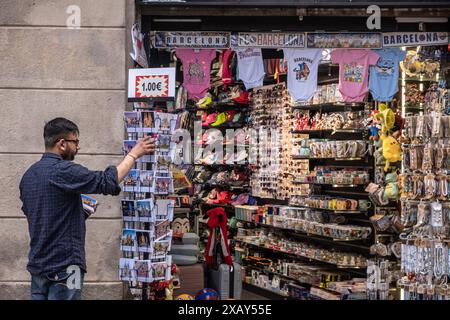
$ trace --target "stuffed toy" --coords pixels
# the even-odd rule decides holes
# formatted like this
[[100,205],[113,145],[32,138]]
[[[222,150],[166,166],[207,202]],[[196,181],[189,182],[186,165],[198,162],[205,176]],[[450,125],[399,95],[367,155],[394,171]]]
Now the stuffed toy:
[[399,193],[399,189],[398,176],[396,172],[393,172],[386,174],[385,179],[386,183],[387,183],[385,188],[384,189],[384,198],[387,199],[394,200],[394,201],[398,200]]
[[386,163],[384,169],[385,172],[387,172],[389,168],[391,163],[394,163],[402,160],[402,156],[400,143],[393,137],[389,135],[382,133],[380,137],[382,142],[382,154],[385,159],[386,159]]
[[374,156],[376,165],[383,165],[385,164],[385,160],[383,156],[382,143],[383,143],[380,139],[374,141],[374,145],[375,149]]
[[381,128],[382,134],[385,134],[394,127],[396,118],[394,113],[392,109],[387,105],[383,103],[379,103],[379,112],[375,115],[375,119],[381,123]]

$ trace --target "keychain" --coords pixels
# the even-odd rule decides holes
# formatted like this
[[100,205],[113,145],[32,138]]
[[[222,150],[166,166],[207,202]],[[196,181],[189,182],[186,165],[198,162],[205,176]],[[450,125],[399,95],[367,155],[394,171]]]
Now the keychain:
[[430,142],[424,148],[423,153],[422,170],[424,171],[431,170],[433,166],[433,148]]
[[436,195],[437,191],[436,184],[435,175],[431,174],[427,174],[424,178],[424,184],[425,188],[424,199],[431,199]]
[[437,146],[437,148],[435,154],[435,165],[436,169],[441,169],[443,168],[444,156],[444,149],[442,144],[440,142]]

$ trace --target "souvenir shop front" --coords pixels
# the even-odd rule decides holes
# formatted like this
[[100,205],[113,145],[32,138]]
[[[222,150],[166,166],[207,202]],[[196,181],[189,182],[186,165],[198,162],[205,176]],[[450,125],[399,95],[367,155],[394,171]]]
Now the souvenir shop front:
[[[382,300],[393,299],[416,300],[449,299],[450,293],[446,284],[450,274],[449,235],[450,209],[449,189],[450,149],[450,107],[448,96],[450,56],[446,29],[430,31],[407,30],[388,22],[388,32],[367,32],[365,25],[344,18],[337,24],[314,18],[310,24],[297,24],[289,17],[196,17],[191,10],[188,16],[167,17],[153,14],[145,2],[140,8],[142,15],[132,30],[134,69],[130,70],[128,99],[132,106],[124,115],[125,153],[142,137],[151,136],[158,142],[155,153],[138,162],[123,184],[123,229],[120,246],[124,256],[119,261],[119,278],[127,284],[130,298],[147,300],[180,299],[246,299],[253,295],[273,299]],[[334,32],[340,29],[353,30],[349,32]]]

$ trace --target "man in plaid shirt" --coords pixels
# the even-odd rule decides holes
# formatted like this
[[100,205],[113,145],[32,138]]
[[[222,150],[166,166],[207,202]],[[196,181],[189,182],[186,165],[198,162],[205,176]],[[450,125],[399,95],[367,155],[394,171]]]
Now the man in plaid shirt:
[[80,194],[93,194],[118,195],[121,190],[119,184],[128,173],[138,158],[155,150],[153,139],[141,139],[118,166],[110,166],[104,171],[92,171],[72,161],[80,148],[78,139],[79,133],[78,126],[69,120],[62,118],[56,118],[47,123],[44,128],[45,152],[40,160],[31,166],[24,175],[20,183],[20,198],[23,204],[22,209],[28,221],[30,241],[29,261],[27,267],[32,276],[31,295],[32,300],[68,300],[80,298],[86,265],[85,254],[85,234],[86,230],[85,221],[87,216],[84,212]]

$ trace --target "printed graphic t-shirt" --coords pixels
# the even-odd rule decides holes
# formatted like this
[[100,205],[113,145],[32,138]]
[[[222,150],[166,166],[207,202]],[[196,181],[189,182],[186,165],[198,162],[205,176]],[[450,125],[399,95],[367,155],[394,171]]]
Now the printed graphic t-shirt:
[[177,57],[182,61],[183,67],[183,85],[187,91],[189,98],[195,98],[199,99],[203,98],[210,86],[210,77],[211,63],[216,55],[215,49],[182,49],[177,49],[176,52]]
[[262,56],[262,52],[260,48],[248,48],[244,49],[235,49],[238,61],[238,79],[242,80],[247,90],[256,87],[262,86],[265,74],[263,60]]
[[406,58],[406,51],[403,51],[399,48],[392,48],[390,49],[382,49],[374,50],[380,57],[380,58],[375,66],[370,67],[369,88],[374,100],[383,101],[391,101],[398,90],[399,62]]
[[368,90],[368,80],[369,66],[376,64],[379,58],[378,54],[371,50],[365,49],[337,49],[331,52],[331,57],[332,63],[335,63],[339,64],[339,89],[345,102],[361,102],[363,101]]
[[322,49],[300,49],[284,48],[284,57],[287,62],[288,68],[287,79],[289,92],[295,101],[307,101],[313,96],[317,88],[318,67],[322,57]]

